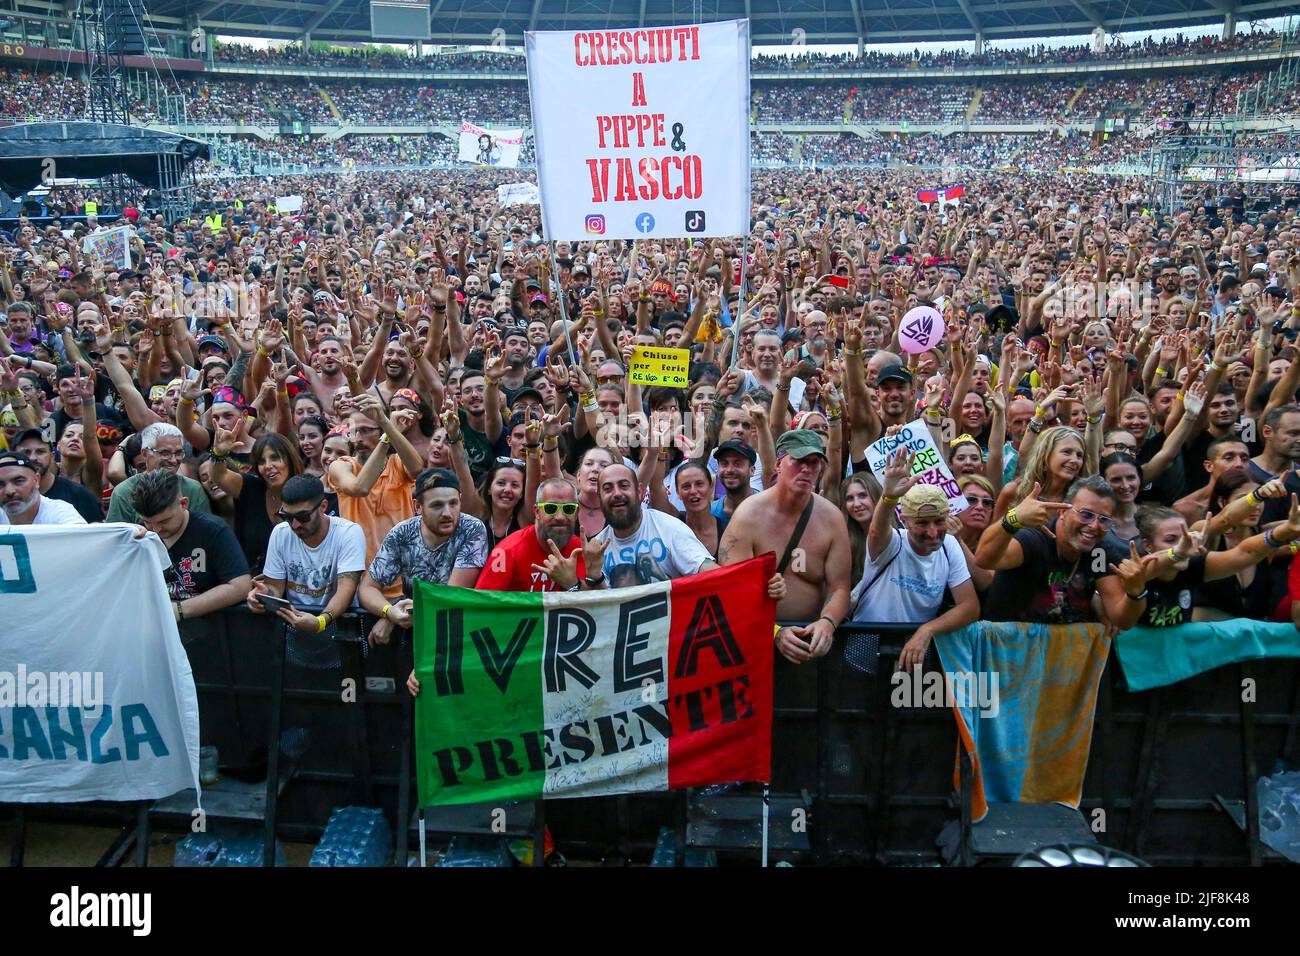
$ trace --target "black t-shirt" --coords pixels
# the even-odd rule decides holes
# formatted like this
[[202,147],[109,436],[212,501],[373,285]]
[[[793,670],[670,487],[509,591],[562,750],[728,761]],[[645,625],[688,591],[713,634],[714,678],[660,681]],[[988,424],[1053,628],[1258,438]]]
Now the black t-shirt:
[[[1265,501],[1261,519],[1261,527],[1277,522],[1288,520],[1290,509],[1290,494],[1300,494],[1300,473],[1293,469],[1286,472],[1283,477],[1288,494],[1282,497]],[[1248,464],[1249,477],[1255,482],[1263,484],[1279,476],[1267,472],[1253,461]]]
[[1040,529],[1021,529],[1015,536],[1023,551],[1024,561],[1018,568],[996,571],[988,593],[983,615],[987,620],[1054,624],[1095,621],[1090,599],[1097,590],[1097,580],[1112,573],[1108,566],[1118,562],[1128,555],[1103,538],[1093,550],[1103,554],[1084,553],[1078,559],[1067,561],[1059,555],[1055,540]]
[[[98,423],[112,424],[122,431],[123,435],[128,435],[135,432],[128,420],[115,409],[97,401],[96,406],[96,419]],[[55,436],[55,442],[61,439],[62,435],[68,424],[81,421],[80,415],[75,418],[68,415],[64,409],[60,408],[53,413]]]
[[42,493],[45,497],[61,500],[73,505],[87,523],[103,522],[104,517],[99,498],[83,486],[67,479],[60,475],[56,477],[49,491]]
[[[1169,505],[1186,494],[1183,458],[1180,454],[1175,456],[1168,468],[1150,484],[1150,488],[1141,490],[1139,497],[1144,502],[1158,502]],[[1146,466],[1163,447],[1167,437],[1162,433],[1158,433],[1146,441],[1138,453],[1139,465]]]
[[261,572],[274,523],[267,513],[266,504],[267,486],[265,480],[255,473],[243,474],[243,482],[240,494],[235,500],[235,532],[244,556],[253,573]]
[[168,550],[173,565],[163,573],[172,600],[182,600],[195,596],[251,572],[234,534],[222,519],[210,514],[190,512],[188,525],[180,537]]
[[1154,627],[1170,627],[1190,622],[1194,608],[1203,604],[1202,593],[1204,582],[1206,557],[1202,555],[1191,559],[1187,568],[1168,581],[1153,579],[1148,583],[1146,608],[1138,622],[1139,626]]

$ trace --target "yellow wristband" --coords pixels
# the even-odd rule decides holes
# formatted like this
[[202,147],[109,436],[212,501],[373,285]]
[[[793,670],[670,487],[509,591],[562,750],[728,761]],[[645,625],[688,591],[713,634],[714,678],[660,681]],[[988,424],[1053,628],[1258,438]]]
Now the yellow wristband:
[[322,614],[317,616],[318,628],[317,634],[324,631],[328,625],[326,615]]
[[1166,375],[1168,374],[1166,369],[1157,367],[1155,370],[1155,374],[1160,375]]
[[1246,503],[1252,507],[1261,503],[1260,499],[1257,497],[1256,492],[1252,490],[1246,497]]
[[387,619],[389,612],[392,606],[390,603],[386,603],[383,607],[381,613],[381,617]]
[[882,495],[880,502],[882,505],[891,506],[896,506],[901,499],[900,498]]

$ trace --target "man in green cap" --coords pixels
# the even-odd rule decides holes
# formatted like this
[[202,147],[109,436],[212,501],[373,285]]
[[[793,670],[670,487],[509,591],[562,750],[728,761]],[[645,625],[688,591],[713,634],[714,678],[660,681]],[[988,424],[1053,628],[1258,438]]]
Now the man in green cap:
[[805,625],[777,629],[776,646],[791,662],[800,663],[820,657],[829,652],[834,632],[849,611],[850,579],[850,546],[846,521],[840,510],[816,492],[827,461],[823,438],[808,428],[786,431],[776,442],[777,468],[775,486],[744,500],[736,510],[719,546],[718,562],[725,567],[767,552],[776,552],[779,572],[786,581],[786,594],[777,607],[777,620],[808,621]]

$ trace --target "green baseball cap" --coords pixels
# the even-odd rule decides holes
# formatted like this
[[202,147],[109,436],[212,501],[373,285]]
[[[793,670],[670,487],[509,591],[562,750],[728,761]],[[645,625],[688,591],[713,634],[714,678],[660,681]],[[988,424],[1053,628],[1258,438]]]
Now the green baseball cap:
[[810,429],[795,429],[783,433],[774,445],[777,456],[788,455],[797,459],[802,459],[816,454],[826,459],[824,442],[820,434]]

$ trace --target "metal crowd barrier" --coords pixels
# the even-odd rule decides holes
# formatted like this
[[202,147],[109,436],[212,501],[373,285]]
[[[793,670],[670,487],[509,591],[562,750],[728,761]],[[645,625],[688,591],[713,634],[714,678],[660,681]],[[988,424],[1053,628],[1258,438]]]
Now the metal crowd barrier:
[[[369,646],[363,640],[374,620],[365,615],[341,618],[331,642],[337,653],[325,666],[303,667],[278,620],[237,608],[181,624],[198,691],[202,744],[218,746],[224,776],[244,785],[243,803],[223,804],[206,788],[203,803],[210,817],[256,821],[264,827],[266,860],[271,863],[275,837],[311,843],[318,838],[332,809],[346,803],[380,806],[394,826],[399,865],[404,863],[413,802],[413,705],[403,685],[412,663],[409,633],[397,632],[389,645]],[[1257,865],[1277,858],[1260,843],[1254,781],[1262,774],[1295,767],[1300,759],[1300,660],[1280,659],[1226,666],[1165,688],[1139,693],[1128,692],[1117,660],[1111,660],[1100,687],[1091,755],[1080,809],[1102,843],[1158,864]],[[957,739],[952,713],[944,707],[893,706],[891,673],[912,628],[893,624],[843,625],[831,654],[814,664],[794,665],[776,655],[772,803],[806,810],[810,860],[822,864],[921,864],[938,862],[935,836],[959,812],[952,782]],[[546,801],[545,819],[560,848],[574,856],[648,859],[662,826],[683,830],[683,795],[667,793]],[[881,655],[874,675],[862,672],[844,660],[848,636],[875,632]],[[19,829],[36,817],[87,820],[83,806],[27,805],[14,815]],[[101,863],[121,863],[134,838],[142,854],[139,809],[133,807],[122,837]],[[160,800],[149,815],[154,826],[179,817]],[[1255,701],[1243,701],[1243,680],[1254,680]],[[121,820],[123,805],[105,808],[108,819]],[[933,650],[926,669],[940,668]],[[21,846],[15,844],[13,863],[21,863]],[[789,825],[774,815],[771,827]]]

